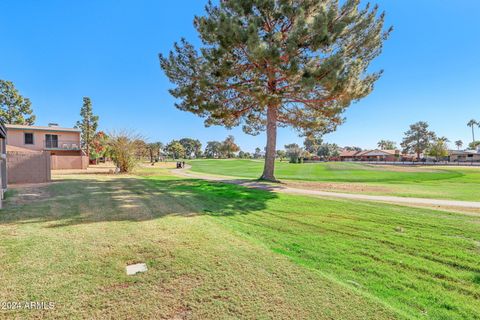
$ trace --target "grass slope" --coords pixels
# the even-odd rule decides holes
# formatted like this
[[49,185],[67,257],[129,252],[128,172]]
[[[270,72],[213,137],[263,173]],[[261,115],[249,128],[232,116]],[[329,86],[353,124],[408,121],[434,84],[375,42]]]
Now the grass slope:
[[[97,319],[239,319],[363,319],[375,317],[379,319],[396,319],[398,315],[378,301],[321,275],[314,270],[309,270],[272,251],[267,247],[220,224],[215,214],[244,214],[263,210],[275,196],[267,193],[253,193],[249,190],[188,180],[180,181],[170,177],[158,177],[147,180],[135,177],[113,177],[91,175],[72,177],[49,186],[46,193],[40,192],[44,197],[31,203],[23,204],[11,199],[0,215],[0,301],[52,301],[56,303],[55,310],[24,310],[12,311],[0,310],[0,318]],[[146,262],[150,270],[146,273],[131,277],[125,275],[126,263]],[[39,190],[29,190],[27,194],[34,194]],[[232,202],[231,196],[239,200]]]
[[[422,168],[404,168],[367,165],[352,163],[322,163],[292,164],[284,162],[276,162],[276,175],[278,179],[299,180],[312,183],[319,182],[328,183],[328,187],[318,185],[318,189],[328,189],[348,192],[348,188],[339,188],[346,184],[360,187],[355,188],[355,192],[360,192],[364,193],[403,196],[476,201],[480,201],[480,168]],[[211,174],[251,178],[259,178],[263,168],[263,162],[252,160],[195,160],[189,162],[192,166],[192,171]]]
[[[480,319],[480,217],[387,205],[326,200],[277,194],[228,185],[155,174],[143,177],[73,176],[48,188],[43,200],[26,204],[10,202],[9,208],[0,211],[0,301],[24,300],[57,301],[57,307],[51,311],[23,311],[6,314],[19,317],[76,318],[176,318],[208,319],[212,318],[381,319],[407,318],[444,319]],[[132,277],[125,276],[125,263],[146,262],[150,268],[147,273]]]

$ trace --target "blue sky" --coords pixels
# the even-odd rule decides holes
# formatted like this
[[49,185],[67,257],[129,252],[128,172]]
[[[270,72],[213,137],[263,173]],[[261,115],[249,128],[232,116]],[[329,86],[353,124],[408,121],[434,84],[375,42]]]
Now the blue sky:
[[[202,14],[206,0],[178,0],[174,1],[152,0],[92,0],[74,1],[52,0],[0,0],[0,79],[12,80],[21,92],[32,100],[38,126],[54,121],[64,126],[73,126],[78,118],[83,96],[92,97],[95,112],[100,116],[100,128],[107,131],[120,128],[135,130],[151,141],[167,142],[174,138],[195,137],[203,142],[222,139],[229,134],[234,134],[242,149],[249,151],[265,146],[265,137],[261,135],[256,137],[245,135],[239,128],[229,131],[221,127],[205,128],[202,119],[176,109],[167,90],[171,86],[159,67],[158,52],[167,53],[174,42],[182,36],[195,43],[199,43],[192,22],[194,14]],[[480,14],[480,1],[476,0],[378,0],[380,7],[387,12],[387,23],[396,29],[385,45],[383,54],[372,65],[373,70],[384,69],[385,73],[370,96],[351,106],[345,114],[348,121],[335,132],[326,136],[325,140],[343,145],[355,145],[372,149],[380,139],[389,139],[399,142],[411,123],[421,120],[429,121],[432,129],[454,141],[458,139],[469,142],[472,136],[465,123],[472,118],[480,119]],[[280,129],[277,145],[301,141],[294,130]]]

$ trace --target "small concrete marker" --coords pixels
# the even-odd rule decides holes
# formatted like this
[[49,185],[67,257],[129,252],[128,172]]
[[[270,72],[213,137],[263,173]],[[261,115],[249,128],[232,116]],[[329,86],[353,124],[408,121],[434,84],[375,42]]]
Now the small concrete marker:
[[137,263],[139,264],[127,265],[126,270],[127,275],[134,275],[138,273],[146,272],[148,269],[147,270],[147,265],[144,263]]

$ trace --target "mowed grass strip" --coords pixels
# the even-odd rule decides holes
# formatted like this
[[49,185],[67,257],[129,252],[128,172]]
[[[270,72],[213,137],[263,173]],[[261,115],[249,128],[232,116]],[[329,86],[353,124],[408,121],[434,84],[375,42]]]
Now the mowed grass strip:
[[414,318],[443,319],[480,319],[480,222],[478,217],[459,217],[455,215],[392,206],[338,201],[321,201],[304,198],[281,196],[281,203],[272,204],[267,210],[249,215],[237,215],[222,219],[225,225],[265,244],[273,251],[289,257],[297,263],[318,271],[348,285],[364,290],[390,305],[405,312]]
[[[374,296],[389,306],[413,318],[444,319],[480,319],[480,217],[400,206],[360,202],[323,200],[307,197],[279,195],[269,200],[265,209],[247,213],[237,212],[230,210],[242,204],[248,205],[253,199],[270,194],[263,191],[247,190],[238,187],[204,182],[196,182],[196,199],[206,207],[204,211],[217,218],[219,222],[280,254],[290,257],[295,263],[317,271],[336,281]],[[245,190],[240,195],[232,190]]]
[[[38,198],[32,202],[23,202],[13,196],[0,214],[0,301],[52,301],[56,303],[54,310],[0,310],[0,318],[91,319],[286,319],[401,319],[401,314],[360,290],[346,286],[292,261],[286,256],[277,254],[267,246],[225,226],[219,219],[221,215],[247,215],[265,210],[277,196],[266,192],[261,193],[238,187],[192,180],[181,180],[166,176],[151,178],[120,176],[83,175],[71,176],[46,188],[28,190],[29,197],[38,193]],[[144,261],[148,266],[148,272],[132,277],[125,275],[125,265]]]
[[[390,195],[409,197],[433,198],[472,201],[480,201],[480,168],[436,167],[411,167],[383,166],[344,162],[291,164],[287,162],[276,162],[276,178],[283,180],[295,180],[298,187],[298,181],[304,181],[306,189],[310,187],[323,190],[358,193]],[[263,160],[241,160],[237,159],[229,160],[203,159],[188,161],[192,166],[191,170],[195,172],[218,175],[231,176],[256,179],[260,176],[263,168]]]
[[[399,318],[450,319],[480,319],[480,217],[431,210],[362,202],[334,201],[272,193],[219,183],[177,178],[166,175],[142,177],[79,176],[51,185],[49,198],[34,203],[10,207],[0,213],[1,275],[0,301],[9,299],[58,301],[57,309],[40,315],[47,317],[140,317],[209,319],[214,318],[379,319]],[[124,274],[125,263],[146,262],[150,269],[147,273],[131,278]],[[23,312],[20,317],[31,316],[36,313]]]

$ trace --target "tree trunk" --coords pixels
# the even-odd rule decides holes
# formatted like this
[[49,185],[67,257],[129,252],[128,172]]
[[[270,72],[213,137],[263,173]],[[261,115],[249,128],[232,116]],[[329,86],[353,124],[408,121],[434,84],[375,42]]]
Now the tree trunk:
[[265,159],[264,170],[262,175],[260,179],[275,182],[277,182],[274,175],[275,161],[276,150],[277,128],[277,110],[276,106],[268,106],[267,113],[267,142]]
[[472,126],[472,132],[473,146],[475,146],[475,139],[474,130],[474,126]]
[[90,145],[89,147],[90,141],[90,125],[91,124],[87,123],[86,141],[86,151],[88,158],[89,160],[90,158]]

